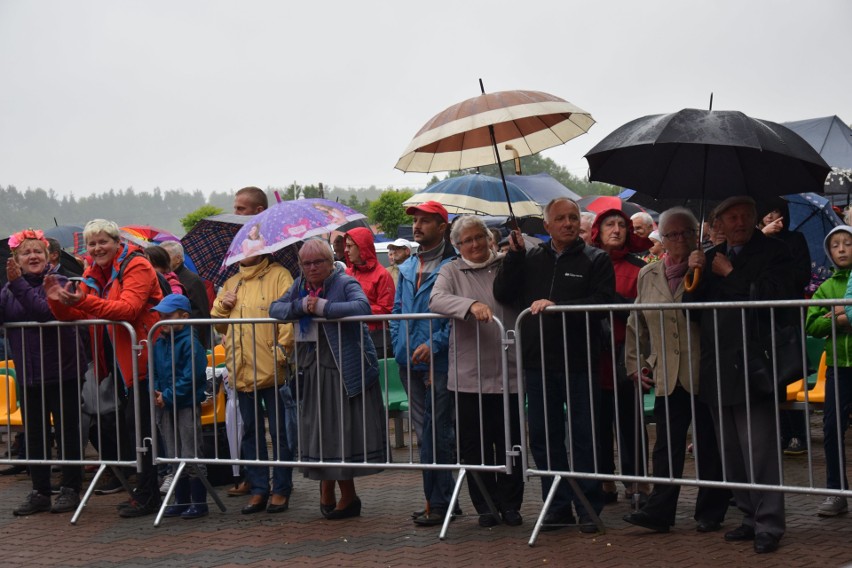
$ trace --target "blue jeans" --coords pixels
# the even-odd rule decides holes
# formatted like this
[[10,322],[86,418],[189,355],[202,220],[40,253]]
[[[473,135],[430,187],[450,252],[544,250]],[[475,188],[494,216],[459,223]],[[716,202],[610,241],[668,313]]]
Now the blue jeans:
[[[292,461],[293,453],[287,438],[285,412],[285,407],[278,395],[278,389],[270,387],[247,392],[238,391],[238,401],[240,413],[244,424],[244,432],[241,442],[241,455],[244,460],[268,460],[264,414],[269,424],[269,429],[272,440],[273,460],[282,461]],[[267,467],[259,466],[246,466],[246,476],[251,488],[251,495],[269,495],[269,472]],[[289,497],[292,490],[292,468],[276,466],[273,470],[272,483],[272,493]]]
[[[433,373],[434,395],[434,408],[432,398],[433,390],[426,385],[430,373],[423,371],[411,371],[411,386],[410,399],[417,398],[423,402],[423,430],[417,432],[420,443],[420,460],[422,464],[439,463],[455,463],[454,399],[447,388],[448,373]],[[425,497],[430,505],[430,510],[444,513],[448,507],[454,487],[454,480],[451,470],[423,470],[423,484]],[[400,375],[407,387],[408,369],[400,368]],[[432,427],[434,421],[435,435],[433,439]]]
[[[566,392],[566,376],[564,372],[549,371],[545,379],[540,369],[525,369],[530,447],[538,469],[559,472],[595,472],[592,416],[590,398],[591,388],[597,389],[597,383],[590,385],[588,371],[574,371],[569,373]],[[571,513],[572,501],[582,522],[588,520],[588,515],[568,482],[562,481],[549,511],[555,515],[566,516]],[[597,514],[603,509],[603,496],[600,482],[589,479],[576,479],[577,483]],[[541,479],[542,487],[542,498],[546,499],[553,481],[552,477],[544,475]],[[566,404],[571,428],[571,454],[570,459],[566,444]],[[545,391],[547,416],[545,421]],[[570,406],[567,402],[570,394]]]
[[[846,476],[845,441],[845,433],[849,425],[849,415],[852,410],[852,368],[846,367],[837,367],[838,377],[834,377],[834,367],[830,366],[827,372],[825,390],[824,421],[823,427],[824,433],[824,447],[826,466],[827,489],[848,489],[848,481]],[[838,439],[837,422],[839,417],[840,423],[840,436]],[[835,383],[838,390],[838,397],[835,396]],[[843,472],[841,480],[841,467]]]

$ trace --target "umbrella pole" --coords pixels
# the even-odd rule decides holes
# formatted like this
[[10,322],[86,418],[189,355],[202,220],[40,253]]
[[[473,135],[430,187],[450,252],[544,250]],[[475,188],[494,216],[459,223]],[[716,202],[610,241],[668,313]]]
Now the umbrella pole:
[[[520,229],[513,211],[506,181],[500,158],[493,125],[489,124],[488,128],[491,141],[495,155],[495,160],[497,164],[504,190],[509,211],[509,216],[508,223],[516,230]],[[481,92],[484,96],[485,92],[483,82],[480,77],[479,81]]]

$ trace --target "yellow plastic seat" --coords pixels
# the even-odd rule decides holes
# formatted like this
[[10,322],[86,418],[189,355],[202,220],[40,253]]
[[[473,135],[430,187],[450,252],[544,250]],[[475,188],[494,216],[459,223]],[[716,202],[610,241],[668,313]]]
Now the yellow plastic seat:
[[209,400],[201,404],[201,423],[202,427],[206,426],[224,424],[226,419],[226,400],[224,386],[220,386],[215,399],[215,415],[214,412],[214,400]]
[[18,406],[15,378],[8,374],[2,374],[0,380],[0,428],[8,426],[20,428],[23,426],[22,411]]
[[787,386],[786,395],[786,401],[796,401],[799,394],[803,392],[804,388],[805,379],[801,379]]
[[[827,370],[826,353],[823,352],[820,362],[817,374],[817,382],[813,389],[809,390],[807,393],[807,401],[810,403],[815,403],[824,404],[825,400],[825,387]],[[796,395],[796,400],[800,402],[805,402],[805,392],[803,390]]]
[[226,361],[225,348],[223,345],[219,344],[214,346],[212,353],[212,356],[208,354],[208,367],[216,367]]

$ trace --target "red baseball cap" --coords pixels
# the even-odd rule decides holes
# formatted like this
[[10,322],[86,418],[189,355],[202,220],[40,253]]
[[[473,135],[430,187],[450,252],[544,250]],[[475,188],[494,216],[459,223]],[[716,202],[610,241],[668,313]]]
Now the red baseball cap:
[[444,206],[433,200],[431,201],[427,201],[421,204],[408,207],[405,211],[407,215],[415,215],[417,212],[431,214],[436,214],[440,215],[445,223],[448,222],[448,214]]

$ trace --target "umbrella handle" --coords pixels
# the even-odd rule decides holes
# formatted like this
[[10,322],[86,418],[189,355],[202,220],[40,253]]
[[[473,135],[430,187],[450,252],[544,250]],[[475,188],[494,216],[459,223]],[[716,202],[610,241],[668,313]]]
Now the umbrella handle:
[[684,277],[684,291],[692,293],[696,288],[700,281],[701,272],[701,268],[695,268],[691,276],[688,272]]

